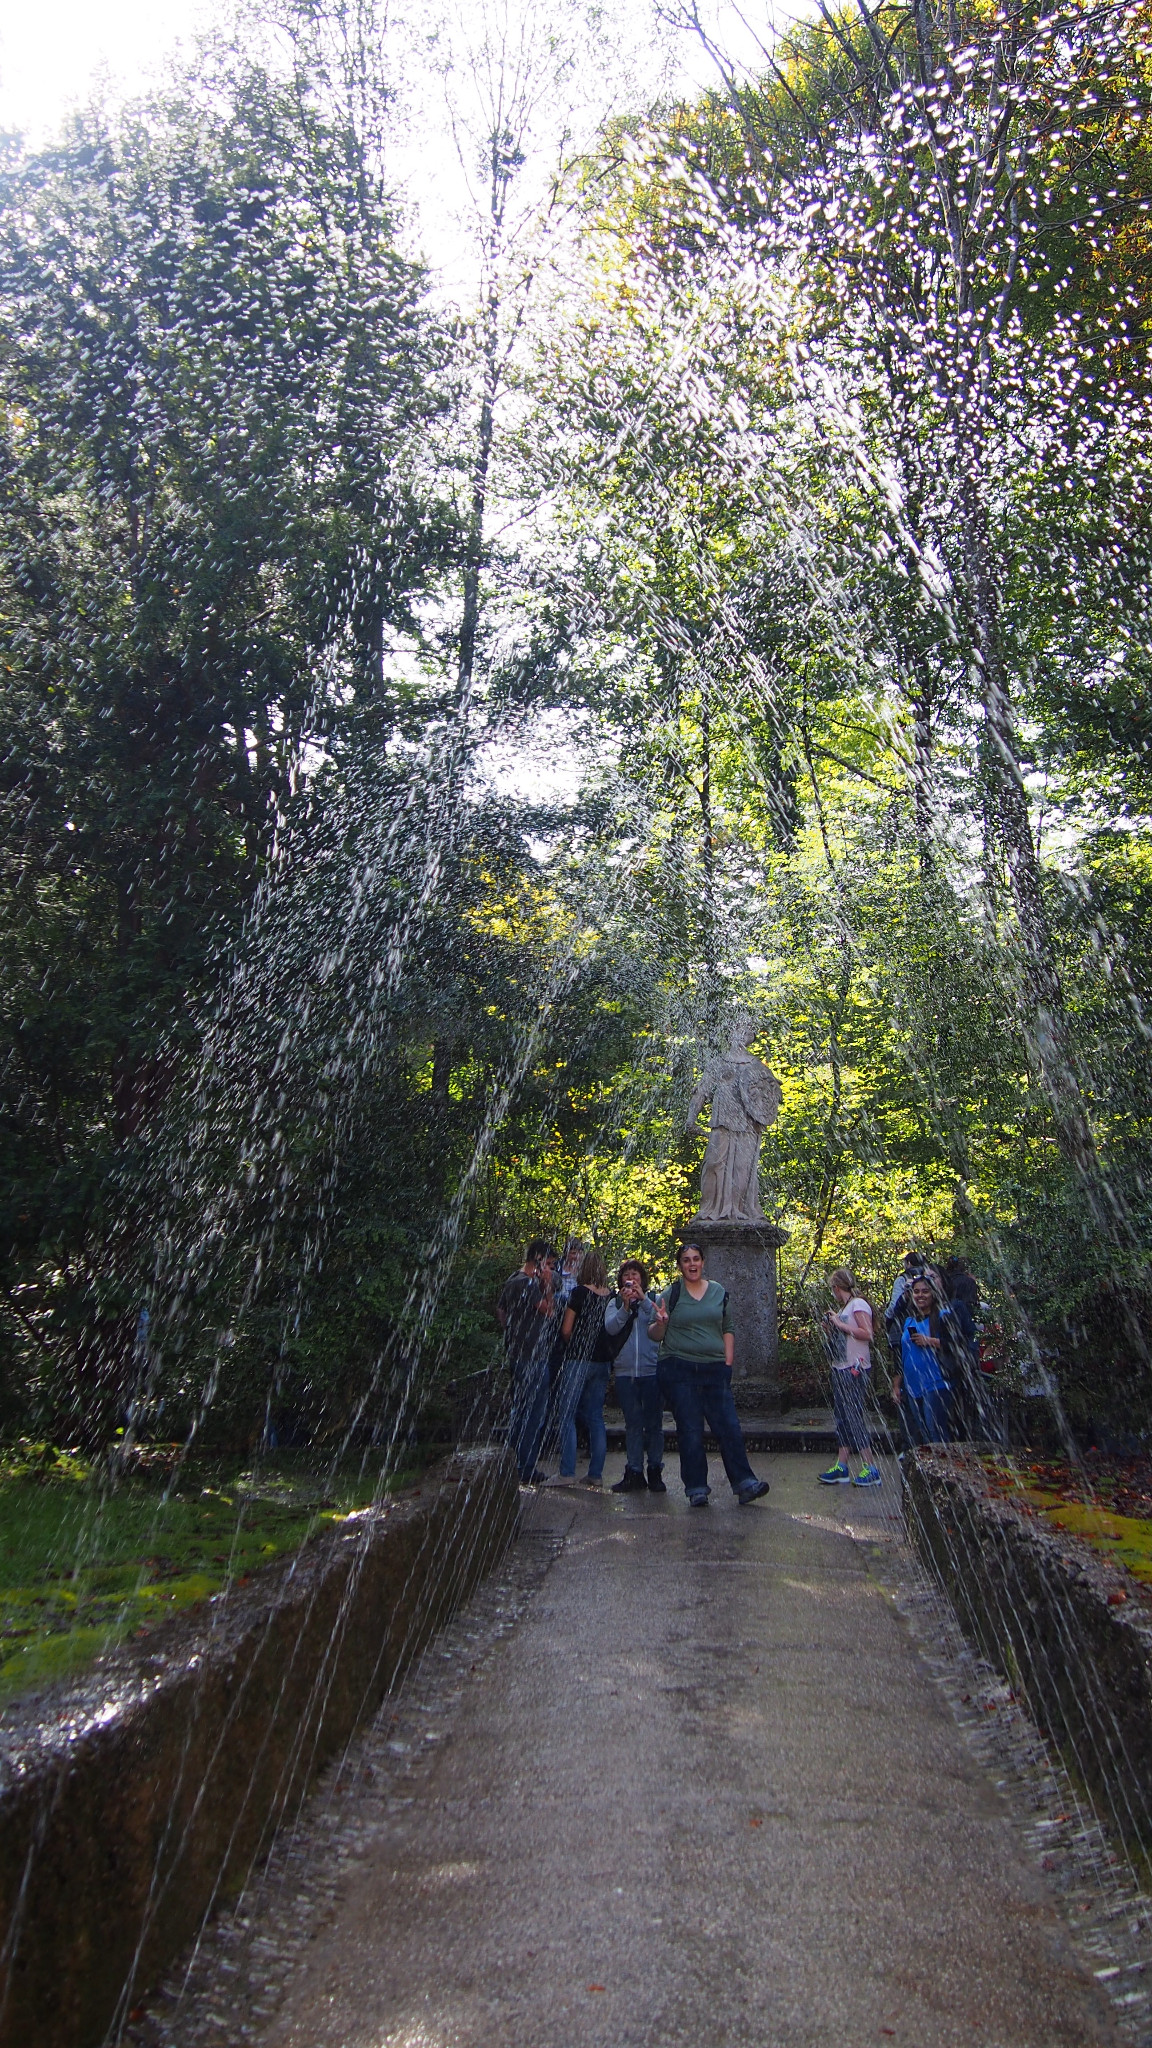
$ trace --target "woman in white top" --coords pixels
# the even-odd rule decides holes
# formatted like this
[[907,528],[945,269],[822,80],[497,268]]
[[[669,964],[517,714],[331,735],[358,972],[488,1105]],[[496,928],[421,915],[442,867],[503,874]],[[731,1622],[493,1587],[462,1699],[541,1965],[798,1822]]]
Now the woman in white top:
[[[858,1291],[852,1273],[843,1266],[830,1273],[829,1284],[838,1307],[825,1313],[824,1326],[834,1347],[832,1368],[833,1400],[838,1440],[837,1463],[818,1476],[822,1484],[880,1485],[881,1473],[870,1463],[871,1433],[866,1407],[871,1385],[872,1308]],[[848,1461],[854,1451],[863,1459],[859,1472],[853,1477]]]

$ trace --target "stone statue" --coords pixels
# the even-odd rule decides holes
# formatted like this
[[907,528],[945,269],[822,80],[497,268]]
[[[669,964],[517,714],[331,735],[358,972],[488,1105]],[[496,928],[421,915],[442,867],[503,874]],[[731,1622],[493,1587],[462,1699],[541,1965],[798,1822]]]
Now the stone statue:
[[709,1063],[694,1094],[688,1111],[687,1130],[699,1129],[699,1113],[710,1096],[712,1105],[708,1141],[701,1174],[700,1221],[757,1224],[766,1221],[759,1194],[759,1155],[765,1129],[777,1116],[781,1098],[781,1085],[765,1064],[747,1050],[756,1030],[750,1017],[742,1014],[733,1021],[731,1049]]

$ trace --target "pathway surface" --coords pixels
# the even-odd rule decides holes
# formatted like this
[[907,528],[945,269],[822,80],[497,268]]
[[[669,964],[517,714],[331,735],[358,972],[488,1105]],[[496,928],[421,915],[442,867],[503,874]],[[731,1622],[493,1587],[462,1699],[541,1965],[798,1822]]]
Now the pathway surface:
[[868,1557],[868,1539],[892,1535],[895,1473],[881,1495],[816,1490],[817,1459],[795,1455],[756,1461],[773,1479],[770,1500],[740,1510],[724,1487],[707,1511],[689,1509],[677,1484],[664,1499],[547,1490],[530,1505],[520,1543],[543,1557],[536,1583],[494,1647],[481,1644],[401,1787],[375,1793],[362,1772],[355,1850],[332,1837],[329,1905],[285,1966],[281,1943],[275,1997],[221,2022],[225,2037],[277,2048],[669,2048],[829,2048],[890,2040],[915,2048],[1073,2048],[1117,2039],[1103,1995],[1076,1957],[1042,1879],[1021,1854],[1019,1825],[973,1756]]

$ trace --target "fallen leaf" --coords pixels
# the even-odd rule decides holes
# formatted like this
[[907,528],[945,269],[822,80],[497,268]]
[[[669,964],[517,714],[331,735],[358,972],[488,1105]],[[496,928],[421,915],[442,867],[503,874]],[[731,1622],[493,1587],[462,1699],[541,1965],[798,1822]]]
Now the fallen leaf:
[[602,1993],[606,1990],[604,1985],[595,1983],[588,1986],[589,1993]]

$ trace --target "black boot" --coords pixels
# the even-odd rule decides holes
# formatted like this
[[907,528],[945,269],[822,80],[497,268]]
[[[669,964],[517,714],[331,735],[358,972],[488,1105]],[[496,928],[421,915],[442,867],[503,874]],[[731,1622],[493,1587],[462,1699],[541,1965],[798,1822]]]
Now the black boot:
[[647,1486],[649,1491],[659,1494],[666,1493],[667,1489],[662,1477],[662,1466],[648,1465]]
[[626,1493],[644,1488],[645,1482],[643,1474],[627,1465],[621,1480],[615,1483],[610,1490],[614,1493]]

